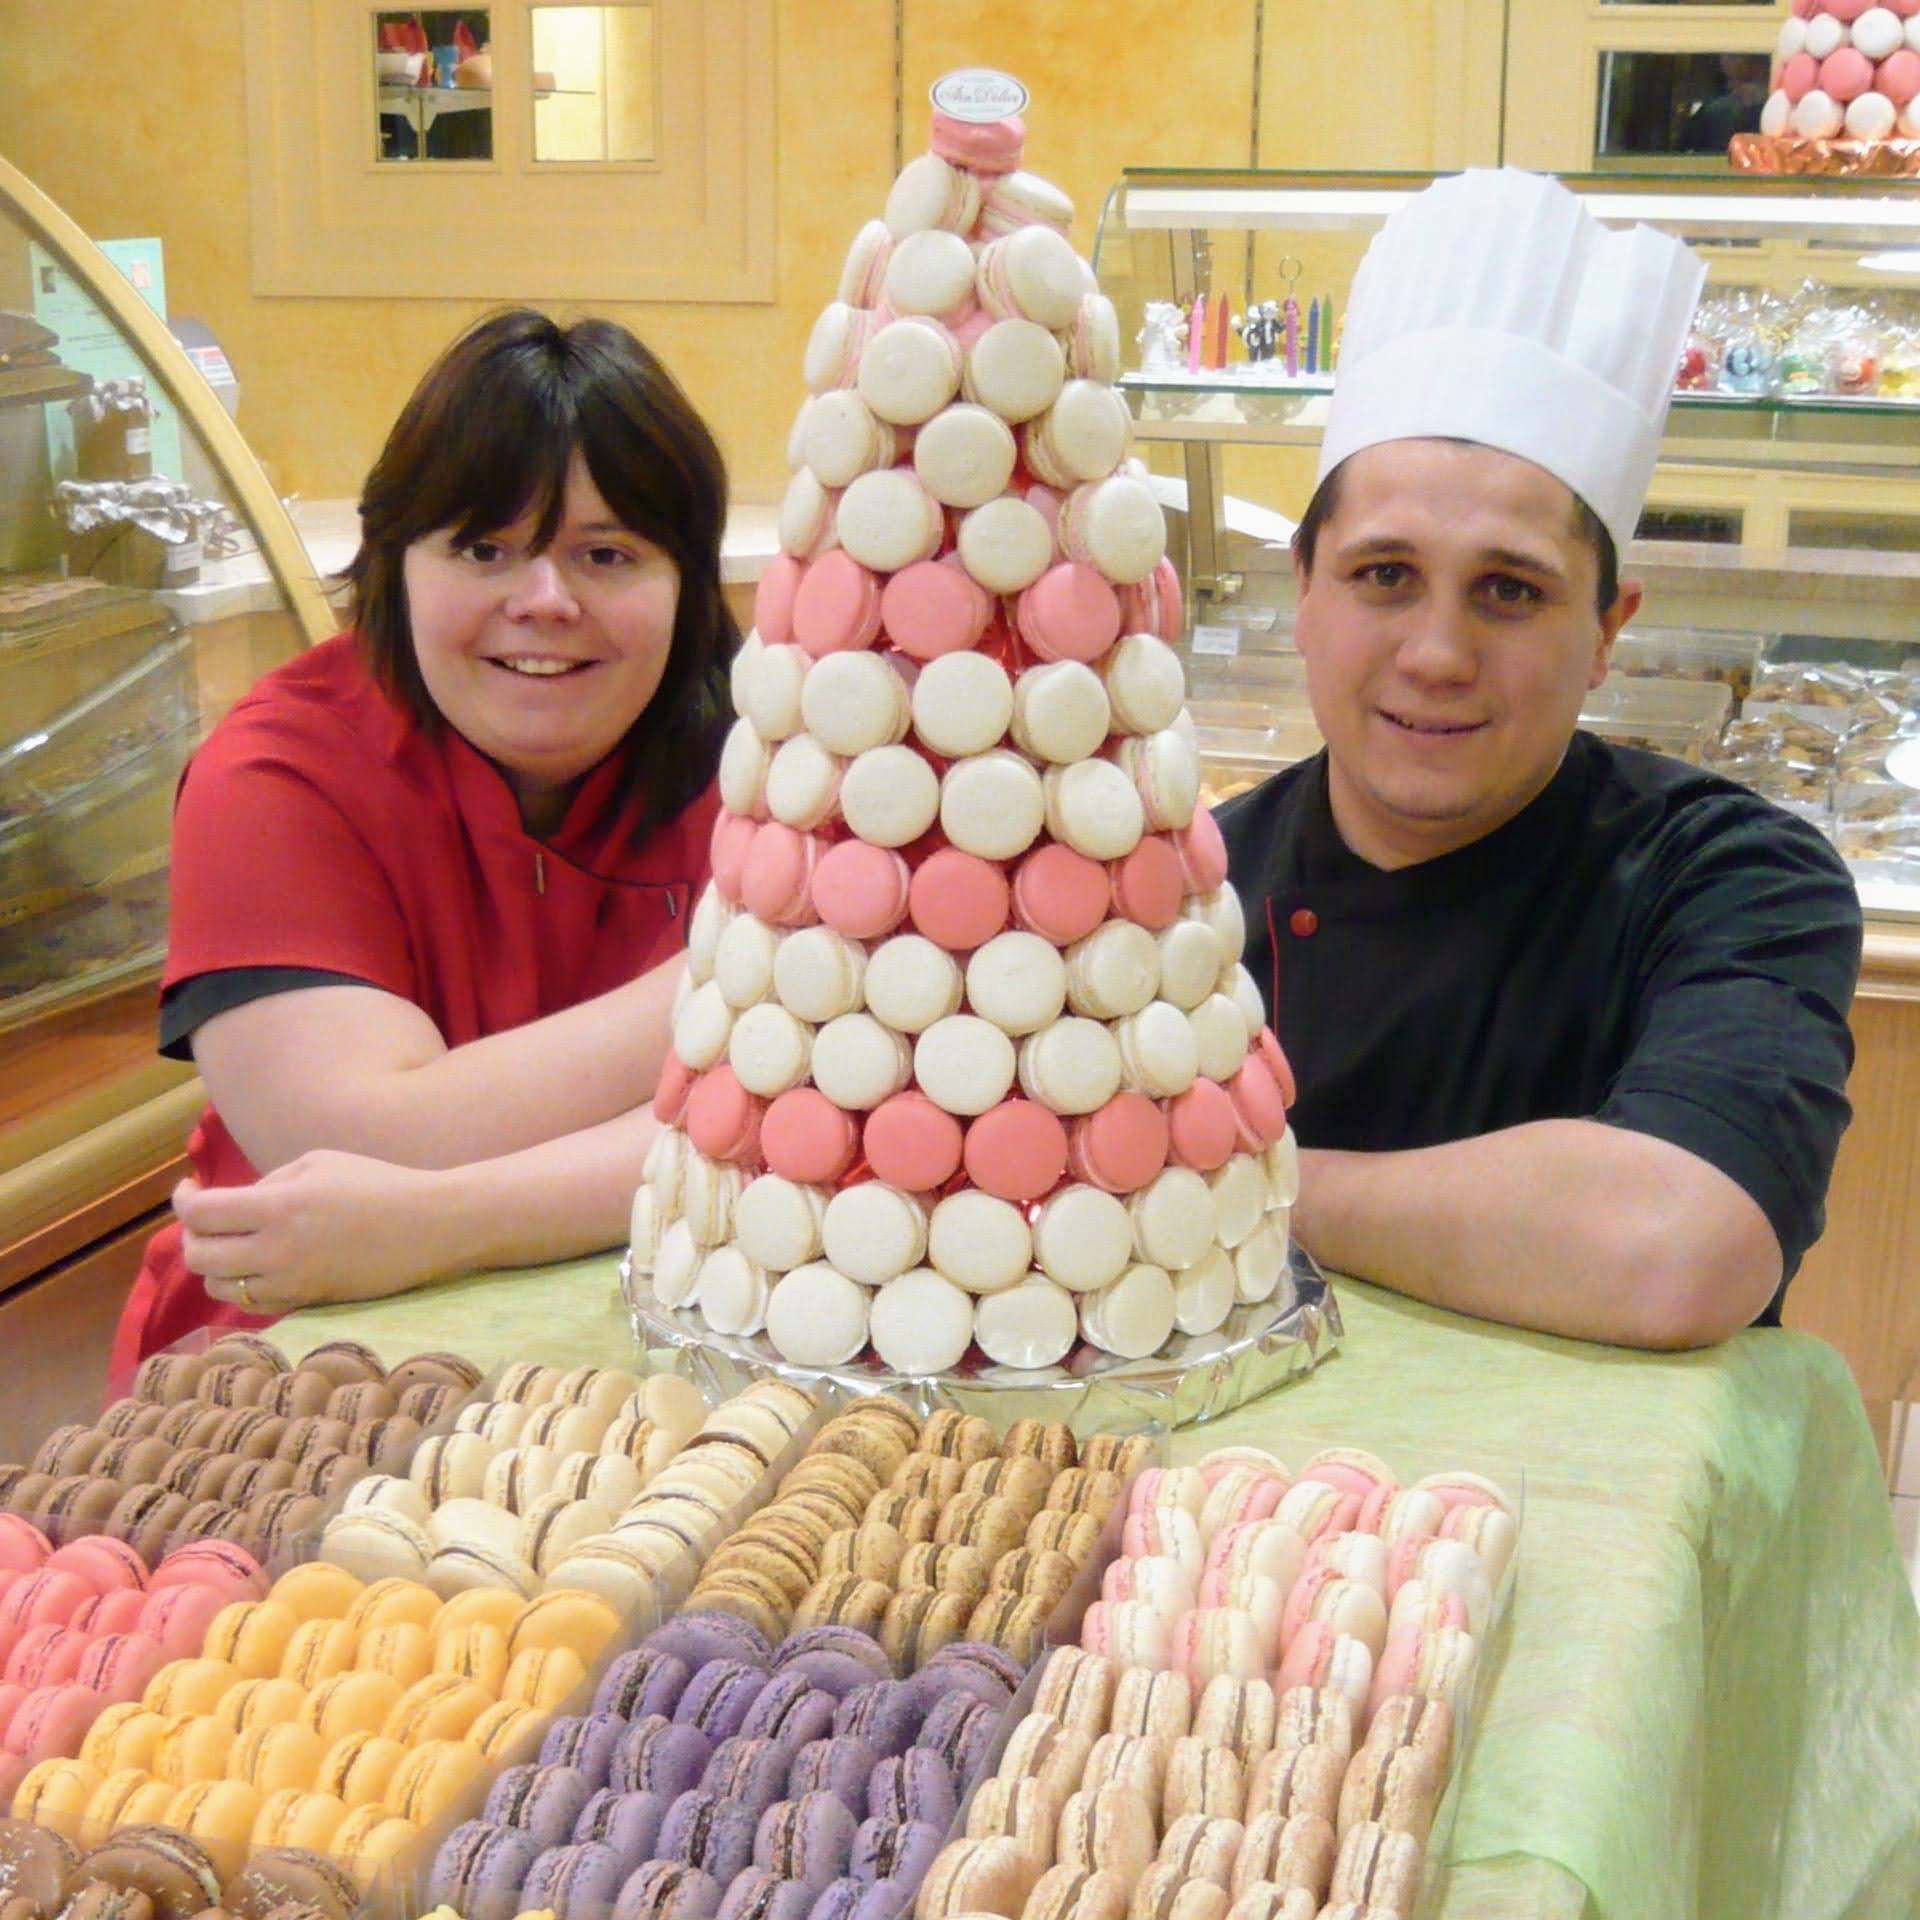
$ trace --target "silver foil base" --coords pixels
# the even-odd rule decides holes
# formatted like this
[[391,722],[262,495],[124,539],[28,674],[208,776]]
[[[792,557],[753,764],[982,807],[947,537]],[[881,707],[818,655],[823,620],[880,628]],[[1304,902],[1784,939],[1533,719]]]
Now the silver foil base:
[[765,1337],[717,1334],[694,1309],[665,1309],[653,1296],[648,1275],[636,1273],[630,1256],[622,1260],[619,1279],[637,1343],[642,1349],[677,1349],[687,1372],[725,1397],[755,1377],[770,1374],[812,1387],[827,1383],[847,1395],[889,1391],[924,1413],[942,1407],[986,1417],[1000,1431],[1023,1416],[1067,1423],[1077,1436],[1168,1429],[1206,1422],[1273,1391],[1308,1372],[1338,1346],[1343,1330],[1333,1287],[1309,1254],[1295,1244],[1281,1286],[1269,1301],[1236,1309],[1222,1328],[1206,1335],[1177,1335],[1165,1350],[1142,1360],[1125,1360],[1082,1344],[1058,1367],[1024,1371],[990,1364],[927,1376],[902,1376],[869,1355],[832,1369],[797,1366],[783,1358]]

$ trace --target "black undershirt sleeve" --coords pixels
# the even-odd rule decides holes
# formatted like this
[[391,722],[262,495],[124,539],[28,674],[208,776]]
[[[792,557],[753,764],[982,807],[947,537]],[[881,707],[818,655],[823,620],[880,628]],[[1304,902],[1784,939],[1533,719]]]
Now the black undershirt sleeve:
[[159,1017],[159,1052],[166,1058],[192,1062],[191,1038],[195,1030],[216,1015],[259,999],[290,991],[323,986],[366,986],[375,984],[352,975],[321,969],[297,967],[241,967],[209,971],[175,983],[163,991]]

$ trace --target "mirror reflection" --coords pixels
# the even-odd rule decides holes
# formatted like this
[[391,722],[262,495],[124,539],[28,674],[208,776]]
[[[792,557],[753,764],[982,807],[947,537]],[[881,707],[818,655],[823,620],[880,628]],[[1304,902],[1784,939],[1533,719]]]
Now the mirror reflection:
[[485,8],[379,11],[374,17],[374,63],[378,105],[376,159],[387,162],[489,160],[493,153],[493,66],[489,10]]
[[649,3],[593,6],[536,5],[530,9],[534,100],[534,159],[540,162],[639,162],[655,158],[654,9]]

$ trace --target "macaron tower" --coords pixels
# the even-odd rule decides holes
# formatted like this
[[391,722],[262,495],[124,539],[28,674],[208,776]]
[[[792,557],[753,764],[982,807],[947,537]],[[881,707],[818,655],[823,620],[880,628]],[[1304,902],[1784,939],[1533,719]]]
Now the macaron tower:
[[1285,1270],[1294,1175],[1288,1070],[1241,957],[1245,928],[1218,830],[1203,809],[1179,655],[1180,599],[1159,504],[1131,451],[1113,308],[1068,240],[1072,203],[1021,166],[1020,121],[971,124],[935,114],[931,150],[910,161],[852,245],[837,292],[811,333],[779,537],[732,680],[737,719],[721,757],[722,808],[655,1110],[665,1123],[634,1208],[633,1259],[659,1306],[694,1309],[719,1333],[760,1334],[795,1365],[838,1366],[872,1348],[888,1368],[919,1376],[953,1368],[974,1345],[992,1362],[1024,1369],[1058,1364],[1079,1344],[1138,1359],[1274,1294]]
[[[1879,172],[1920,172],[1920,0],[1793,0],[1776,44],[1770,95],[1761,115],[1761,141],[1774,144],[1781,171],[1865,170]],[[1843,142],[1841,150],[1830,152],[1825,143]]]

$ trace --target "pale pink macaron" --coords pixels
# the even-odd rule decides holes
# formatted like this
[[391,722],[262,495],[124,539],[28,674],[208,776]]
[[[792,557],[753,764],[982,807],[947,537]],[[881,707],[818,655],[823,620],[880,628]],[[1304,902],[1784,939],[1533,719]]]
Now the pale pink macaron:
[[1309,1620],[1322,1621],[1365,1642],[1376,1655],[1384,1644],[1388,1626],[1385,1600],[1375,1589],[1347,1576],[1332,1565],[1322,1564],[1306,1569],[1288,1593],[1279,1623],[1280,1644],[1288,1647]]
[[805,653],[816,659],[835,652],[870,648],[881,631],[881,586],[875,575],[843,550],[835,549],[822,555],[806,569],[792,605],[791,635]]
[[1105,866],[1060,843],[1048,843],[1029,852],[1022,860],[1013,880],[1013,911],[1019,925],[1064,947],[1092,932],[1106,919],[1111,901],[1112,881]]
[[1817,84],[1819,65],[1811,55],[1803,51],[1792,55],[1784,64],[1778,77],[1778,88],[1785,93],[1789,101],[1796,104]]
[[743,876],[758,824],[723,807],[718,813],[710,840],[709,865],[714,883],[724,901],[736,905],[740,902]]
[[1074,560],[1054,565],[1019,595],[1015,619],[1022,639],[1041,660],[1096,661],[1110,649],[1120,634],[1120,603],[1113,586],[1092,567]]
[[1335,1447],[1318,1452],[1304,1463],[1296,1476],[1296,1481],[1313,1480],[1360,1496],[1364,1502],[1383,1486],[1397,1492],[1399,1484],[1387,1463],[1372,1454],[1356,1448]]
[[1107,865],[1114,913],[1154,932],[1162,932],[1178,919],[1187,886],[1180,855],[1172,838],[1164,834],[1145,835],[1129,854]]
[[[1204,1572],[1197,1593],[1197,1607],[1202,1610],[1223,1609],[1245,1613],[1253,1619],[1259,1628],[1263,1654],[1258,1673],[1262,1675],[1278,1657],[1282,1641],[1281,1624],[1287,1597],[1277,1582],[1268,1576],[1215,1569]],[[1256,1675],[1238,1675],[1234,1678],[1252,1678]]]
[[970,952],[1006,928],[1011,893],[1003,870],[996,864],[956,848],[942,847],[931,854],[915,869],[909,890],[908,914],[917,931],[950,954]]
[[785,644],[792,636],[792,617],[796,596],[805,572],[804,564],[789,554],[781,553],[769,562],[756,588],[754,604],[754,629],[767,646]]
[[1168,836],[1180,863],[1185,890],[1189,893],[1207,894],[1216,891],[1227,879],[1229,863],[1223,835],[1210,809],[1197,809],[1188,826]]
[[1119,590],[1124,632],[1146,632],[1171,644],[1180,638],[1183,622],[1183,610],[1178,573],[1171,559],[1163,556],[1147,579],[1123,587]]
[[779,926],[803,926],[816,923],[818,917],[811,898],[811,878],[822,847],[816,836],[774,821],[758,824],[740,878],[740,900],[757,918]]
[[761,1149],[769,1168],[786,1179],[805,1184],[832,1184],[852,1165],[858,1151],[859,1133],[855,1120],[814,1087],[796,1087],[774,1098],[761,1121]]
[[1340,1635],[1324,1622],[1309,1621],[1284,1653],[1272,1683],[1277,1694],[1301,1685],[1316,1691],[1330,1689],[1346,1696],[1355,1721],[1363,1721],[1373,1677],[1373,1659],[1366,1644],[1350,1636]]
[[1096,1601],[1088,1607],[1083,1620],[1081,1642],[1083,1649],[1122,1666],[1166,1671],[1170,1663],[1172,1622],[1156,1608],[1145,1603]]
[[1230,1527],[1247,1525],[1273,1516],[1290,1483],[1281,1473],[1250,1465],[1230,1469],[1227,1475],[1210,1479],[1208,1499],[1202,1515],[1203,1530],[1207,1531],[1210,1542]]
[[849,939],[872,939],[894,930],[906,915],[911,877],[906,861],[897,851],[850,839],[830,847],[817,863],[812,878],[812,902],[821,921]]
[[1176,1617],[1196,1605],[1197,1585],[1188,1569],[1171,1556],[1152,1555],[1137,1557],[1121,1556],[1110,1562],[1102,1578],[1101,1598],[1110,1603],[1138,1601],[1150,1604],[1169,1617]]
[[1876,72],[1875,87],[1897,108],[1904,107],[1920,93],[1920,53],[1910,48],[1903,48],[1882,61]]
[[936,109],[932,117],[930,144],[932,151],[951,165],[968,167],[977,173],[995,175],[1011,172],[1020,165],[1026,132],[1023,119],[1016,115],[981,124],[962,120]]
[[980,1114],[968,1126],[964,1151],[965,1171],[976,1186],[997,1198],[1022,1206],[1050,1192],[1067,1170],[1068,1132],[1058,1116],[1036,1102],[1013,1097]]
[[1295,1529],[1282,1521],[1271,1519],[1227,1524],[1209,1543],[1205,1563],[1206,1572],[1223,1571],[1231,1575],[1257,1573],[1274,1580],[1288,1591],[1303,1570],[1309,1548]]
[[1198,1608],[1179,1617],[1170,1634],[1168,1663],[1170,1670],[1182,1673],[1196,1691],[1222,1675],[1244,1682],[1267,1672],[1269,1653],[1267,1638],[1251,1614],[1230,1608]]
[[1286,1104],[1274,1074],[1257,1055],[1250,1055],[1226,1087],[1235,1109],[1242,1146],[1249,1151],[1261,1150],[1280,1139],[1287,1129]]
[[1146,1186],[1165,1167],[1170,1149],[1170,1134],[1165,1112],[1147,1096],[1129,1090],[1118,1093],[1098,1110],[1074,1121],[1069,1134],[1069,1165],[1076,1177],[1109,1193],[1127,1194]]
[[1170,1556],[1180,1563],[1197,1584],[1205,1565],[1205,1548],[1196,1518],[1187,1509],[1175,1506],[1128,1514],[1122,1526],[1122,1551],[1130,1557]]
[[903,652],[923,661],[975,646],[985,630],[993,610],[993,598],[952,557],[917,562],[901,569],[888,580],[881,594],[881,621],[887,635]]
[[911,1089],[889,1096],[868,1114],[862,1133],[864,1155],[876,1177],[906,1192],[931,1192],[951,1178],[962,1162],[963,1132],[960,1123],[920,1091]]
[[1853,100],[1873,85],[1874,64],[1855,47],[1845,46],[1828,55],[1819,67],[1819,85],[1836,100],[1844,104]]
[[692,1090],[686,1105],[685,1130],[695,1147],[711,1159],[734,1164],[756,1158],[765,1103],[744,1089],[731,1067],[723,1062],[702,1075]]
[[1295,1481],[1275,1510],[1274,1518],[1287,1523],[1309,1546],[1324,1535],[1350,1531],[1358,1517],[1361,1503],[1358,1495],[1333,1488],[1321,1481]]
[[1226,1163],[1239,1143],[1239,1126],[1231,1098],[1217,1082],[1201,1078],[1167,1103],[1170,1162],[1204,1173],[1214,1172]]

